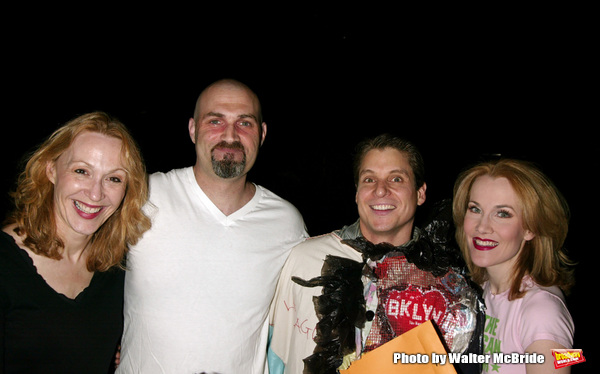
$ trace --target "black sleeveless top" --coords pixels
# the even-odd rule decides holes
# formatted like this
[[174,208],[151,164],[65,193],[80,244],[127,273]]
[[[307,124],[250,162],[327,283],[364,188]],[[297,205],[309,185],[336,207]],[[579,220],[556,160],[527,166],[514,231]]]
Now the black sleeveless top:
[[122,308],[123,302],[124,270],[112,269],[106,272],[95,272],[89,286],[73,300],[51,288],[37,272],[32,260],[26,252],[18,246],[10,235],[0,231],[0,373],[109,373],[114,365],[114,355],[122,334],[123,324]]

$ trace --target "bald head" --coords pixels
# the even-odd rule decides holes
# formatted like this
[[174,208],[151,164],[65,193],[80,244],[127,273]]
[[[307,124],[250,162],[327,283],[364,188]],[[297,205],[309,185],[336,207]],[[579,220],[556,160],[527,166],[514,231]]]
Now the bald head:
[[215,82],[206,87],[201,93],[197,99],[193,117],[196,122],[198,122],[200,116],[202,104],[205,98],[209,96],[214,92],[218,90],[222,91],[223,90],[229,91],[237,93],[242,92],[251,99],[256,109],[258,123],[262,123],[262,109],[258,97],[248,86],[243,83],[233,79],[223,79]]
[[267,129],[266,123],[262,122],[260,111],[260,104],[256,94],[245,85],[237,81],[228,79],[215,82],[209,86],[199,95],[194,113],[194,117],[189,119],[188,126],[190,137],[196,148],[197,160],[194,171],[198,179],[218,177],[220,181],[224,179],[238,181],[245,178],[246,174],[255,162],[259,149],[265,138]]

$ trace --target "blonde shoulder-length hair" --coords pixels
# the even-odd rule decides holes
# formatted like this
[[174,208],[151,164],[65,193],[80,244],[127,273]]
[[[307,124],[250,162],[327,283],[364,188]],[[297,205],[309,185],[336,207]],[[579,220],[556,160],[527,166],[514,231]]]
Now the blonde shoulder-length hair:
[[15,209],[7,220],[6,224],[16,224],[15,232],[24,238],[23,243],[35,253],[54,259],[61,259],[64,243],[57,233],[53,196],[54,186],[47,177],[46,170],[47,163],[56,161],[62,153],[68,149],[77,135],[86,131],[99,133],[122,140],[121,155],[123,165],[127,173],[126,193],[120,206],[93,235],[87,248],[88,254],[87,265],[88,271],[105,271],[114,266],[121,266],[125,254],[129,246],[135,244],[146,230],[151,226],[150,219],[141,211],[148,198],[148,181],[145,167],[140,150],[127,129],[121,122],[102,112],[92,112],[75,118],[54,132],[29,158],[23,171],[19,176],[16,189],[13,194]]
[[471,187],[478,177],[486,175],[496,178],[503,177],[509,181],[523,207],[523,218],[524,228],[535,234],[534,238],[528,241],[519,253],[512,277],[509,294],[509,300],[520,298],[526,293],[520,289],[523,276],[529,276],[541,286],[558,285],[566,294],[574,283],[572,264],[563,248],[567,236],[570,211],[565,199],[549,178],[537,167],[529,162],[511,159],[502,159],[479,164],[461,173],[454,186],[453,203],[453,217],[456,227],[456,238],[474,281],[480,284],[487,280],[487,274],[484,268],[477,267],[471,260],[464,230],[464,219],[469,203]]

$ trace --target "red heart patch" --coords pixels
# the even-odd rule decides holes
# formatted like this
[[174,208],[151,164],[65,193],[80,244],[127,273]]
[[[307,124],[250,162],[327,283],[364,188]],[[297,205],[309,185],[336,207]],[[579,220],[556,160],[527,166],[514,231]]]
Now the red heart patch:
[[419,289],[405,290],[401,291],[394,289],[389,292],[384,303],[385,307],[385,311],[392,327],[397,335],[399,335],[428,320],[434,320],[439,326],[447,313],[447,302],[439,290],[429,290],[424,293]]

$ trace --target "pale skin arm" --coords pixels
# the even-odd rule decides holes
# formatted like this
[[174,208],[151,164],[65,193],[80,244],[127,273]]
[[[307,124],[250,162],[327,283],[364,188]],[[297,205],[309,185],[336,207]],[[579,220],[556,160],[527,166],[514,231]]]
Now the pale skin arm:
[[543,364],[526,364],[526,370],[527,374],[541,374],[545,373],[560,374],[569,374],[571,371],[570,366],[559,369],[554,369],[554,359],[551,350],[554,349],[566,349],[562,345],[550,340],[539,340],[534,342],[525,349],[526,353],[536,353],[545,355],[545,360]]

